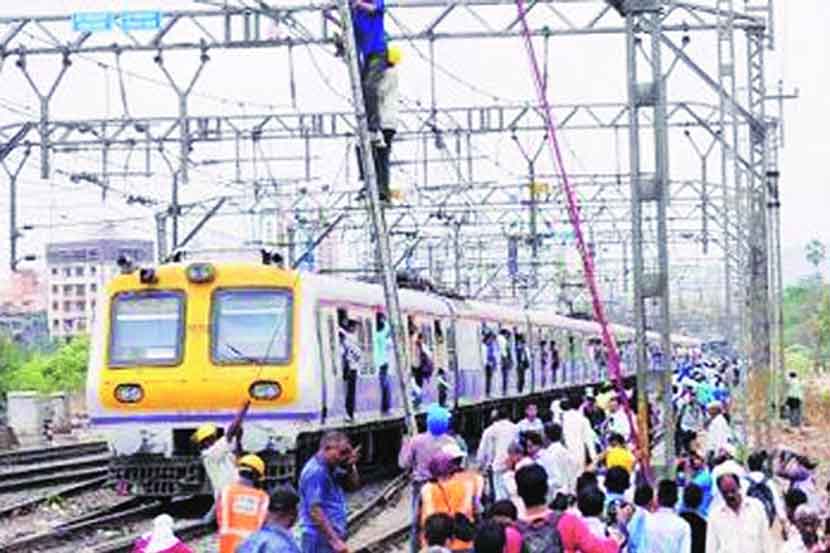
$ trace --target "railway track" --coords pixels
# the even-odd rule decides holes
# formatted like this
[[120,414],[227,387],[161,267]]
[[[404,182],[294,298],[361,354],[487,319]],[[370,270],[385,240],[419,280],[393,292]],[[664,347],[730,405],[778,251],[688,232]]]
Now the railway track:
[[0,472],[0,493],[5,493],[51,485],[93,480],[107,475],[110,456],[106,455],[96,455],[45,463],[29,465]]
[[410,526],[409,524],[403,524],[395,527],[387,532],[382,534],[372,542],[354,549],[354,553],[386,553],[392,551],[398,550],[402,545],[406,543]]
[[86,456],[107,454],[109,450],[106,442],[99,441],[40,448],[33,448],[21,449],[0,453],[0,467],[6,467],[16,465],[24,465],[50,462],[65,459]]
[[33,509],[33,508],[54,498],[65,498],[80,494],[104,486],[108,480],[108,476],[103,476],[78,483],[74,483],[36,495],[14,503],[0,507],[0,518],[6,517]]

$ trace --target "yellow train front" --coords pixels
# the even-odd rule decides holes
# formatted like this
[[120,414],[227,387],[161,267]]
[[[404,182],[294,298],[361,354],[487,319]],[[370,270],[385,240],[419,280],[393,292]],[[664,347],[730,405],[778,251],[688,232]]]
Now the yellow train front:
[[209,492],[191,434],[205,421],[226,427],[247,398],[253,403],[244,425],[243,448],[253,452],[270,451],[269,474],[276,478],[291,478],[294,474],[293,456],[278,455],[283,451],[296,449],[296,436],[319,419],[321,392],[318,378],[299,379],[300,343],[315,339],[302,333],[299,314],[302,304],[297,273],[268,265],[245,263],[192,263],[123,270],[109,285],[96,318],[89,369],[87,399],[92,427],[109,441],[114,457],[114,476],[134,494],[163,496]]

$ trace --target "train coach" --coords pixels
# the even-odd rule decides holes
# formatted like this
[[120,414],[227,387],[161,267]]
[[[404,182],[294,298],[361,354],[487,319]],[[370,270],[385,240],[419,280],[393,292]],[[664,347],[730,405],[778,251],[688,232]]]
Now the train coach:
[[[321,432],[340,428],[363,445],[363,463],[381,466],[395,465],[403,427],[403,414],[397,370],[381,364],[383,289],[375,284],[285,269],[267,262],[184,262],[141,268],[127,266],[108,284],[95,318],[88,376],[87,401],[92,426],[111,444],[113,476],[132,494],[158,496],[210,493],[191,434],[203,423],[229,424],[245,399],[253,402],[243,424],[242,448],[266,458],[270,480],[291,480],[316,447]],[[541,311],[528,311],[403,288],[399,291],[411,357],[421,366],[406,369],[419,411],[438,400],[451,409],[462,433],[479,434],[491,409],[506,404],[517,413],[527,401],[547,402],[568,388],[606,382],[608,377],[597,324]],[[344,323],[362,355],[350,398],[342,364],[341,345]],[[615,325],[613,329],[622,354],[624,375],[630,376],[633,329]],[[507,372],[488,366],[488,340],[499,340]],[[693,339],[676,336],[677,345],[697,345]]]

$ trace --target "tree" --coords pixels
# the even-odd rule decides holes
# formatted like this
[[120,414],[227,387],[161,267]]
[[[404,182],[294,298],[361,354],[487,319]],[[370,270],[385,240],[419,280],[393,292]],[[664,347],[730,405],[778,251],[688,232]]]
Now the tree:
[[815,368],[818,369],[826,370],[825,357],[823,354],[824,345],[830,342],[830,292],[825,289],[821,303],[815,317],[814,322],[816,338],[816,349]]
[[817,274],[821,275],[819,267],[827,257],[827,250],[825,245],[817,239],[813,239],[806,245],[806,259],[815,267]]
[[89,337],[76,337],[52,353],[37,353],[10,374],[8,380],[8,390],[31,390],[46,393],[58,391],[74,392],[83,388],[85,380],[89,351]]

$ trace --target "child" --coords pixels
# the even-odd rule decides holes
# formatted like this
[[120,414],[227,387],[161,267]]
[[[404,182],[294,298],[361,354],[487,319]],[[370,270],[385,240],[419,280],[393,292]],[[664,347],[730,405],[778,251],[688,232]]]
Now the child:
[[435,513],[427,518],[424,524],[424,533],[427,546],[423,553],[451,553],[449,546],[452,540],[454,522],[452,517],[445,513]]

